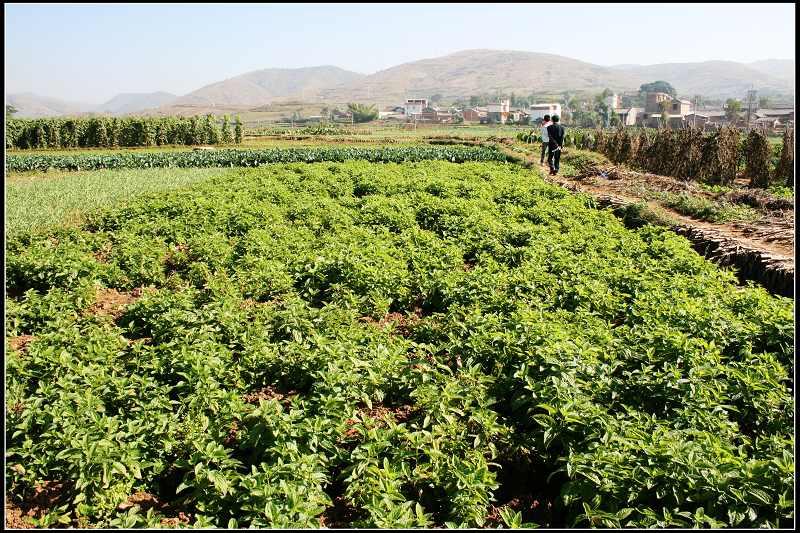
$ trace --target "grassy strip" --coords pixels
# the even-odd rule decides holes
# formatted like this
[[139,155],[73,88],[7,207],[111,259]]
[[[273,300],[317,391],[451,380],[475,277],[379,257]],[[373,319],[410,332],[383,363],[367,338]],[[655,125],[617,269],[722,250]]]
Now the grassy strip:
[[725,223],[737,221],[754,221],[761,218],[761,214],[752,207],[744,205],[713,201],[705,198],[691,195],[685,193],[655,192],[651,191],[648,195],[664,205],[675,210],[680,213],[695,218],[715,223]]
[[214,176],[218,176],[231,170],[214,168],[216,169],[156,169],[110,170],[72,172],[60,171],[45,175],[30,173],[6,179],[6,212],[5,227],[8,235],[37,230],[53,225],[65,223],[69,224],[78,222],[84,213],[94,209],[110,206],[149,193],[164,191],[200,182]]

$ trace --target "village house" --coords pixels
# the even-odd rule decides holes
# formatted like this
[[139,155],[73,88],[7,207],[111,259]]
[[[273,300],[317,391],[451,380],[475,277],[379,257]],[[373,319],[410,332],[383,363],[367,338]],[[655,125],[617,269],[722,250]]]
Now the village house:
[[473,108],[465,108],[462,113],[463,118],[464,122],[476,122],[478,123],[486,120],[487,115],[486,108],[475,107]]
[[777,118],[773,117],[756,118],[753,125],[758,128],[768,130],[778,130],[782,125],[781,121]]
[[708,122],[709,124],[710,118],[708,114],[702,113],[693,112],[688,114],[684,117],[687,126],[695,127],[703,129]]
[[416,122],[425,123],[449,123],[453,122],[455,118],[454,114],[449,111],[430,107],[426,107],[421,112],[413,114],[410,118]]
[[723,110],[705,110],[703,114],[708,117],[708,122],[714,124],[726,124],[730,122],[727,113]]
[[412,115],[422,113],[424,109],[429,108],[429,103],[427,99],[407,99],[404,106],[404,112],[407,117],[412,118]]
[[528,107],[527,111],[529,118],[529,123],[532,124],[538,120],[542,120],[545,114],[551,116],[556,115],[561,115],[561,105],[558,103],[541,103],[539,104],[532,104]]
[[615,108],[614,111],[623,126],[634,126],[641,121],[641,117],[646,109],[637,107],[632,107],[630,108]]
[[384,120],[404,120],[406,117],[405,108],[401,106],[390,106],[383,109],[384,110],[379,111],[378,118]]
[[667,110],[668,116],[668,127],[673,128],[678,128],[683,127],[685,116],[692,112],[690,101],[685,99],[677,99],[666,93],[658,92],[647,92],[646,97],[645,108],[641,124],[648,127],[660,127],[662,120],[662,102],[668,102]]
[[516,108],[511,110],[509,114],[509,118],[514,122],[518,124],[525,123],[528,121],[529,116],[526,110],[521,108]]
[[794,120],[794,108],[783,108],[773,109],[764,108],[756,110],[755,115],[758,118],[774,118],[779,120],[783,123]]
[[506,99],[498,102],[492,102],[487,104],[487,119],[489,123],[496,123],[505,124],[508,119],[510,111],[510,100]]
[[353,118],[351,113],[348,111],[333,110],[331,114],[332,121],[335,122],[345,123],[346,122],[352,122]]

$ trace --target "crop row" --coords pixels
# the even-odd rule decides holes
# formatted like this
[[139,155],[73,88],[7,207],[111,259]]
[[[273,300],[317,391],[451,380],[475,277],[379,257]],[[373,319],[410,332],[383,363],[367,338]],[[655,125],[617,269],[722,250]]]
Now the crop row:
[[128,153],[105,155],[7,155],[6,160],[6,171],[45,171],[51,168],[65,170],[86,170],[132,168],[195,167],[255,167],[266,164],[300,162],[310,163],[327,161],[340,162],[351,160],[365,160],[371,162],[392,162],[442,160],[459,163],[469,161],[503,161],[506,156],[492,148],[457,146],[446,147],[426,146],[364,148],[358,147],[280,148],[257,150],[216,150],[184,152]]
[[[753,186],[765,188],[773,184],[794,187],[794,131],[789,129],[785,131],[782,145],[771,148],[763,132],[755,130],[744,136],[736,128],[724,127],[715,132],[707,133],[691,128],[677,130],[663,129],[658,130],[622,128],[614,130],[568,130],[564,145],[600,152],[616,163],[622,163],[654,173],[705,182],[711,184],[731,184],[741,171]],[[541,138],[531,131],[518,134],[517,139],[526,142],[537,142]]]
[[386,527],[497,526],[786,527],[793,519],[793,302],[755,287],[736,287],[734,275],[701,258],[684,238],[651,225],[630,231],[608,212],[511,164],[489,162],[456,165],[440,161],[379,165],[354,160],[346,163],[294,164],[235,170],[191,188],[153,196],[91,215],[83,227],[10,238],[7,253],[7,297],[6,472],[9,500],[21,503],[46,487],[59,487],[50,511],[37,522],[144,528],[184,521],[195,527]]
[[119,118],[96,117],[85,119],[74,118],[26,119],[12,119],[6,121],[6,148],[34,148],[117,147],[241,143],[244,131],[242,123],[238,115],[232,125],[228,115],[223,116],[220,125],[217,118],[209,114],[204,117],[131,117]]

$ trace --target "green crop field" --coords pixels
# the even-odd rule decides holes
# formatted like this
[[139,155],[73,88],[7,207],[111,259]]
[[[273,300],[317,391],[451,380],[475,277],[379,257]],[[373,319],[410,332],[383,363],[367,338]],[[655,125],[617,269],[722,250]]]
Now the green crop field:
[[78,222],[86,212],[118,203],[149,193],[157,192],[189,185],[223,173],[227,169],[215,168],[195,169],[171,168],[167,169],[134,169],[68,172],[70,171],[55,171],[44,174],[34,171],[14,174],[6,178],[6,215],[5,230],[8,235],[69,222]]
[[[50,505],[34,524],[119,527],[430,527],[445,526],[510,527],[790,527],[794,517],[793,301],[736,284],[735,276],[700,257],[686,239],[650,225],[633,231],[585,197],[545,183],[539,174],[477,151],[465,152],[418,152],[418,162],[397,151],[374,161],[321,161],[317,151],[309,164],[254,156],[260,168],[109,170],[14,178],[5,185],[15,203],[6,222],[16,229],[6,245],[6,478],[8,499],[19,505],[46,491]],[[27,215],[20,206],[23,196],[57,204],[70,186],[105,193],[81,206],[70,196],[63,214],[77,205],[82,214],[73,224],[41,229],[61,215]],[[25,168],[129,166],[176,161],[166,156],[18,160],[13,164]],[[163,175],[175,191],[142,186]],[[131,192],[122,194],[116,185],[124,175]]]

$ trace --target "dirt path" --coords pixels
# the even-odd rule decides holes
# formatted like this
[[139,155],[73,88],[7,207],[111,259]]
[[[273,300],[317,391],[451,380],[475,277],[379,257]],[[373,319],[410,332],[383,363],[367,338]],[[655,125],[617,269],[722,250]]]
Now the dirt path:
[[769,240],[765,238],[753,238],[761,233],[753,229],[754,225],[745,223],[719,224],[701,220],[684,215],[653,200],[646,200],[634,195],[626,195],[614,189],[611,193],[608,187],[588,182],[584,180],[579,181],[558,175],[550,177],[548,166],[537,164],[547,180],[553,182],[575,191],[587,193],[595,197],[616,197],[620,201],[610,203],[646,203],[647,206],[655,211],[663,211],[678,222],[679,226],[692,226],[716,233],[725,238],[737,241],[744,247],[761,250],[776,258],[790,262],[793,268],[794,258],[793,246],[785,241]]
[[545,179],[573,191],[589,194],[602,205],[614,207],[645,203],[652,211],[664,213],[676,222],[670,229],[690,240],[695,250],[705,257],[723,266],[734,266],[740,282],[751,280],[759,283],[772,293],[790,297],[794,296],[794,260],[793,217],[788,221],[777,221],[782,225],[789,224],[790,238],[786,237],[786,227],[770,228],[768,221],[766,229],[756,224],[717,224],[688,217],[651,200],[645,200],[635,195],[620,193],[615,187],[604,184],[601,176],[578,180],[556,175],[550,176],[548,167],[533,160],[530,166],[540,168]]

